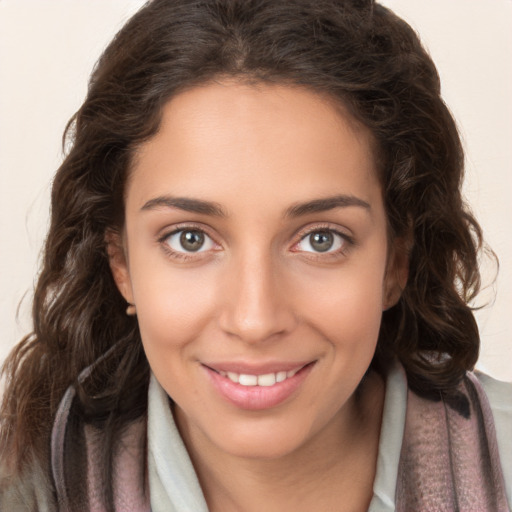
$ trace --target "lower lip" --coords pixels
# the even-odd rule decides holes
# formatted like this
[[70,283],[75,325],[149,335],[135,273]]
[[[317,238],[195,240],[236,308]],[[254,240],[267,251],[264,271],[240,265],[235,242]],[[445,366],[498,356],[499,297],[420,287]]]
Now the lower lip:
[[315,363],[310,363],[304,367],[293,376],[283,381],[272,386],[244,386],[234,382],[209,368],[204,366],[214,386],[221,396],[234,405],[242,409],[249,410],[262,410],[271,408],[279,405],[284,402],[295,393],[307,377]]

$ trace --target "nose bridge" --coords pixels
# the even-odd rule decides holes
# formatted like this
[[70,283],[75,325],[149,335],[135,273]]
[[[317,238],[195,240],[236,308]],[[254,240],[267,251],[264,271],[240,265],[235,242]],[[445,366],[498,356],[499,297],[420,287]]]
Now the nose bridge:
[[221,326],[225,332],[234,335],[247,342],[254,342],[263,341],[275,335],[284,333],[292,329],[295,320],[291,305],[286,296],[286,291],[283,287],[285,280],[280,269],[280,264],[265,250],[255,250],[254,246],[248,250],[244,250],[237,256],[233,256],[229,271],[231,276],[226,280],[225,299],[225,306],[221,316]]

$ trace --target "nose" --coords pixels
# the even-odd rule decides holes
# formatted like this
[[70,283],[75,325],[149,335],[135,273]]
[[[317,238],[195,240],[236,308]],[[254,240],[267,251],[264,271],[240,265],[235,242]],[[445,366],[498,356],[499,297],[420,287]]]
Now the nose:
[[256,343],[276,338],[292,331],[296,324],[296,317],[293,310],[282,271],[280,272],[277,264],[272,262],[270,258],[263,255],[252,254],[233,263],[229,271],[229,275],[225,281],[223,306],[219,319],[221,329],[228,334],[248,343]]

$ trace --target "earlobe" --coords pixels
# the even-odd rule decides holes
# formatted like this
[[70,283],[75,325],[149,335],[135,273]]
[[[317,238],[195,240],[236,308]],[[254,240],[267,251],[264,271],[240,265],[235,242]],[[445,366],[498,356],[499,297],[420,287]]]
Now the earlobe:
[[118,233],[110,230],[106,232],[105,237],[106,248],[110,266],[113,277],[118,289],[128,304],[134,304],[131,282],[126,254],[121,235]]
[[397,304],[406,286],[409,272],[409,266],[410,244],[402,242],[396,244],[388,263],[385,280],[385,288],[383,298],[383,312]]

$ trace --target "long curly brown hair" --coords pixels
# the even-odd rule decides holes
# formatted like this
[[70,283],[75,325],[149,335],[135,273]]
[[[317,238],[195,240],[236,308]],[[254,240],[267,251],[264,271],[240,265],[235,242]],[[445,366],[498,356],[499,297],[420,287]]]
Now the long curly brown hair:
[[[373,134],[377,143],[378,162],[391,236],[410,239],[410,269],[408,282],[397,305],[384,313],[373,367],[382,371],[395,356],[404,365],[411,387],[425,396],[447,391],[476,363],[479,347],[478,329],[468,303],[480,289],[477,255],[482,243],[481,230],[462,199],[463,153],[455,122],[441,97],[437,70],[412,29],[389,10],[369,0],[154,0],[141,9],[121,30],[99,60],[91,78],[87,98],[66,129],[66,143],[69,151],[53,182],[51,222],[33,305],[34,330],[13,351],[4,366],[7,384],[1,412],[0,460],[10,460],[19,471],[29,456],[47,461],[51,426],[58,405],[67,387],[75,384],[83,418],[104,428],[106,468],[119,430],[146,412],[149,371],[135,319],[125,316],[126,305],[113,282],[104,240],[107,232],[121,230],[124,219],[123,191],[135,149],[158,131],[163,104],[179,92],[223,75],[256,82],[290,83],[327,94],[344,104]],[[112,348],[88,379],[78,382],[78,374]]]

